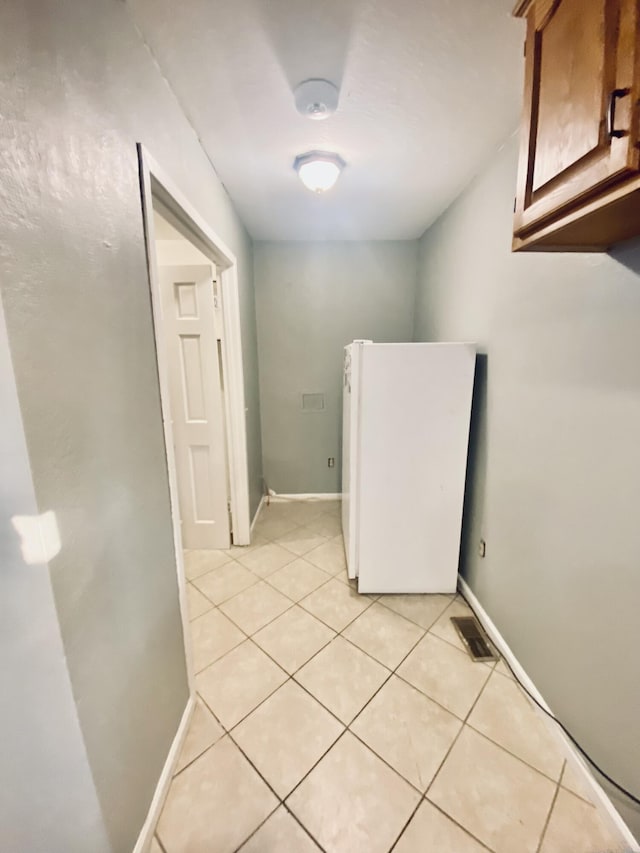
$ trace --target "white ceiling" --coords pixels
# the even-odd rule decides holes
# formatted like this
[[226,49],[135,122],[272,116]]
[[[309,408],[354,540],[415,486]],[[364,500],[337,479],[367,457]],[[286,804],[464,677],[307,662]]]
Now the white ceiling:
[[[410,239],[419,237],[470,180],[518,123],[522,89],[522,22],[510,17],[514,0],[218,0],[183,0],[177,8],[174,0],[128,0],[133,16],[182,104],[252,237],[265,240],[350,239]],[[291,166],[296,155],[317,147],[337,151],[348,165],[335,188],[325,196],[315,196],[302,186]],[[312,122],[295,112],[292,89],[308,77],[326,77],[341,88],[339,112],[323,122]]]

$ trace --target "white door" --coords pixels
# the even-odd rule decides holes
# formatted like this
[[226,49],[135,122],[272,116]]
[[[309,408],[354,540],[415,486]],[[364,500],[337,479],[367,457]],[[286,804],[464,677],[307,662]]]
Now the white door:
[[168,350],[170,401],[178,484],[183,547],[190,549],[222,549],[230,547],[226,452],[220,366],[214,320],[213,267],[208,265],[160,266],[164,336]]

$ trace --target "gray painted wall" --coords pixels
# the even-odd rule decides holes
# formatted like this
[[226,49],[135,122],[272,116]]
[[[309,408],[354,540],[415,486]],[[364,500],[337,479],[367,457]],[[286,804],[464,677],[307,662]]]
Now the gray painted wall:
[[85,750],[64,655],[48,565],[23,556],[22,543],[13,522],[16,516],[36,517],[38,513],[2,308],[0,301],[0,409],[3,418],[0,433],[0,635],[0,667],[5,685],[0,695],[0,719],[2,723],[0,778],[2,789],[0,800],[0,849],[20,853],[85,853],[87,837],[96,853],[107,853],[109,848]]
[[[640,244],[622,246],[609,255],[510,254],[510,240],[516,169],[516,143],[512,141],[422,239],[416,321],[416,340],[476,340],[485,356],[476,390],[462,566],[464,576],[554,711],[610,774],[640,795],[640,621],[638,617],[640,589]],[[640,835],[640,810],[612,797],[636,835]],[[476,556],[479,537],[487,539],[486,559]]]
[[[38,508],[55,511],[62,534],[62,552],[51,562],[51,580],[80,726],[112,850],[119,853],[133,848],[187,698],[187,689],[143,235],[135,142],[141,141],[187,197],[238,256],[253,506],[259,501],[261,481],[258,386],[250,240],[166,82],[132,24],[125,4],[111,0],[8,0],[0,5],[0,94],[3,142],[0,163],[0,265],[8,331]],[[59,827],[60,839],[48,838],[51,851],[75,830],[80,849],[102,850],[100,836],[91,834],[79,817],[73,825]],[[14,785],[5,763],[0,770],[3,790]],[[43,680],[41,702],[49,701]]]
[[[411,242],[337,243],[256,243],[254,262],[258,327],[264,476],[268,487],[280,493],[332,493],[340,490],[340,447],[341,443],[343,347],[355,338],[370,338],[382,342],[411,340],[417,266],[417,241]],[[301,393],[324,393],[326,409],[320,413],[304,413],[301,407]],[[327,468],[327,458],[336,458],[336,468]]]

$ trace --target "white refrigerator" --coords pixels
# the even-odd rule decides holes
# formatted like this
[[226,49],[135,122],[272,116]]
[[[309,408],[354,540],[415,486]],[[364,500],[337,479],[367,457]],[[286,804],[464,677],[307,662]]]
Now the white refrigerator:
[[345,348],[343,406],[342,521],[349,578],[358,578],[359,593],[453,593],[456,589],[476,349],[473,343],[413,343],[379,344],[368,341],[356,341]]

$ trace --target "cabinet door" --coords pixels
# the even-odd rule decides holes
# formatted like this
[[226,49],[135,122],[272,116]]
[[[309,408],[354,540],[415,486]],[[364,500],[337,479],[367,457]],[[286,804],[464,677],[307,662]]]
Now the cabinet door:
[[580,204],[615,183],[637,173],[639,169],[637,138],[639,0],[538,0],[529,7],[527,29],[524,119],[515,225],[516,234],[526,233],[532,226]]

